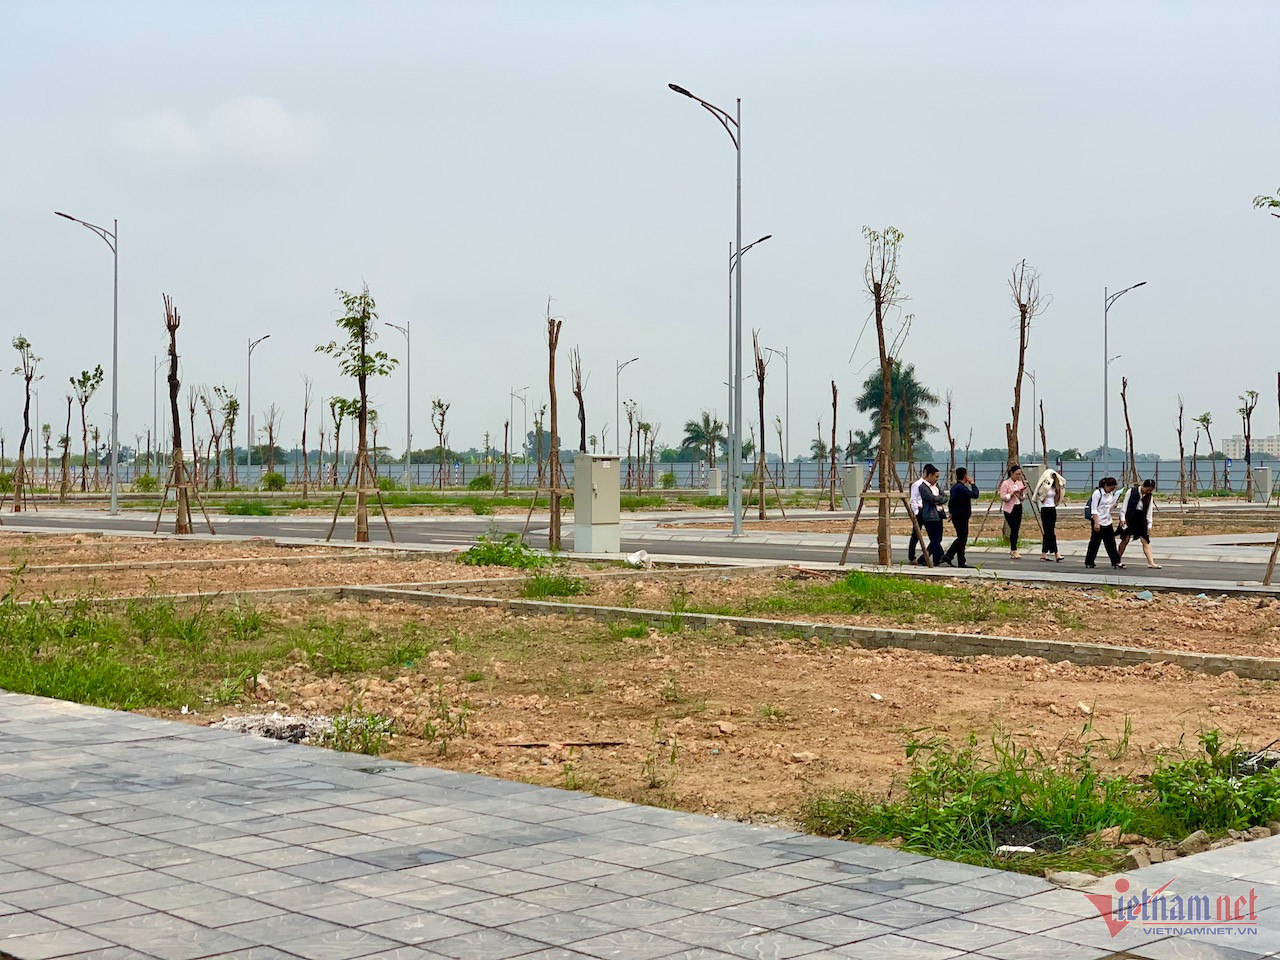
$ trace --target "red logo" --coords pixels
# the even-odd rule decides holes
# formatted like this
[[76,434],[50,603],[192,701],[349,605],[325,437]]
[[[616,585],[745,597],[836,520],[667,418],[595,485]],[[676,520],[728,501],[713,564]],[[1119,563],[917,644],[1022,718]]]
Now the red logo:
[[1121,877],[1115,881],[1116,894],[1100,893],[1084,894],[1102,917],[1112,939],[1131,922],[1141,924],[1145,932],[1170,933],[1200,933],[1257,935],[1256,891],[1251,887],[1247,895],[1214,895],[1207,893],[1185,896],[1165,891],[1174,883],[1173,878],[1152,892],[1143,887],[1140,897],[1137,893],[1129,895],[1131,884],[1127,878]]

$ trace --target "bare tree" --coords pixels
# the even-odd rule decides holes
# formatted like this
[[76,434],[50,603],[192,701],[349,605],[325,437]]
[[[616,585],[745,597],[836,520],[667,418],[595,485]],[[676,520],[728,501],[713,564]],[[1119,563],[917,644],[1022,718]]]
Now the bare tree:
[[1046,430],[1045,428],[1044,407],[1044,402],[1040,399],[1039,406],[1041,449],[1043,461],[1042,466],[1047,469],[1049,464]]
[[[642,419],[637,422],[637,455],[636,488],[637,495],[642,494],[645,481],[645,456],[647,448],[646,436],[652,429],[650,423]],[[643,411],[638,416],[643,417]]]
[[[50,479],[49,462],[51,450],[51,424],[47,423],[41,425],[41,435],[43,443],[44,461],[44,476],[43,485],[47,493],[50,486]],[[150,461],[150,444],[148,441],[148,469]],[[147,432],[149,437],[150,431]]]
[[503,484],[503,496],[510,496],[510,420],[504,422],[504,440],[503,461],[504,465]]
[[438,455],[438,471],[437,484],[439,489],[443,490],[446,466],[447,451],[445,445],[445,427],[447,414],[451,404],[445,402],[440,398],[434,398],[431,403],[431,423],[437,437]]
[[577,402],[580,438],[579,451],[583,453],[587,452],[587,431],[584,398],[584,381],[579,347],[575,346],[569,354],[572,386],[572,392]]
[[1212,471],[1212,489],[1217,491],[1218,483],[1216,457],[1216,452],[1212,438],[1211,431],[1211,425],[1213,420],[1211,412],[1206,412],[1194,418],[1195,422],[1199,424],[1204,430],[1210,446],[1211,469]]
[[894,227],[888,227],[882,232],[864,226],[863,235],[868,245],[867,263],[864,272],[864,282],[872,302],[877,334],[882,382],[880,421],[880,462],[877,539],[879,564],[888,566],[892,561],[890,537],[890,459],[892,448],[892,428],[891,415],[893,403],[892,376],[893,359],[890,353],[886,336],[887,315],[903,302],[898,273],[899,252],[904,235]]
[[273,402],[264,413],[265,425],[267,436],[266,464],[268,473],[275,473],[275,455],[277,436],[281,423],[281,413]]
[[36,371],[42,358],[34,354],[31,343],[25,336],[20,335],[13,338],[12,346],[19,353],[20,362],[12,373],[23,378],[24,394],[23,421],[23,430],[19,446],[18,461],[13,475],[14,491],[14,500],[13,513],[22,512],[26,480],[26,466],[25,451],[30,434],[31,382],[40,379]]
[[1025,259],[1014,267],[1009,284],[1012,297],[1018,313],[1019,344],[1017,370],[1014,387],[1014,398],[1011,410],[1011,421],[1006,424],[1006,438],[1008,454],[1007,466],[1011,466],[1019,460],[1018,434],[1021,406],[1021,394],[1025,368],[1025,361],[1031,323],[1048,306],[1041,294],[1039,273],[1033,268],[1028,268]]
[[173,485],[175,489],[176,509],[175,534],[188,534],[192,532],[190,509],[189,488],[182,445],[182,427],[179,401],[180,383],[178,373],[178,354],[176,346],[176,336],[181,320],[171,298],[166,294],[163,298],[165,310],[165,324],[169,339],[169,369],[167,377],[169,391],[172,426],[172,443]]
[[195,387],[191,386],[188,390],[188,406],[191,431],[192,455],[192,483],[199,485],[200,481],[199,443],[196,433],[196,414],[198,398],[198,393]]
[[310,377],[303,375],[304,395],[302,410],[302,425],[301,436],[302,458],[302,497],[305,502],[308,495],[309,473],[309,458],[307,446],[307,427],[312,397],[312,381]]
[[633,470],[632,449],[635,431],[636,402],[629,399],[622,404],[626,415],[628,432],[627,453],[627,471],[625,487],[629,489],[633,486]]
[[1137,470],[1133,435],[1127,401],[1127,388],[1128,382],[1127,377],[1122,377],[1122,383],[1121,396],[1126,435],[1126,450],[1128,462],[1129,483],[1138,483],[1140,478]]
[[72,412],[74,400],[73,395],[66,395],[67,407],[66,428],[59,440],[61,449],[60,458],[60,480],[59,503],[65,502],[69,492],[71,480],[70,451],[71,436],[70,431]]
[[953,400],[952,390],[948,389],[945,396],[946,414],[945,412],[944,426],[949,448],[949,460],[947,476],[947,482],[951,482],[954,475],[956,463],[956,441],[953,435],[952,428]]
[[79,405],[82,430],[82,470],[80,487],[82,492],[88,492],[88,468],[89,464],[88,435],[88,428],[86,416],[86,408],[96,390],[101,386],[104,376],[100,363],[91,371],[85,370],[78,376],[71,377],[70,382]]
[[334,455],[331,480],[333,488],[337,490],[340,456],[340,437],[341,427],[347,413],[347,403],[344,399],[331,397],[329,401],[329,407],[333,425]]
[[229,483],[233,487],[237,485],[237,478],[235,448],[236,425],[240,408],[238,399],[231,390],[224,386],[214,386],[214,395],[222,420],[220,435],[229,438],[227,453]]
[[1184,423],[1184,405],[1183,396],[1178,394],[1178,411],[1176,423],[1176,429],[1179,453],[1179,494],[1181,502],[1185,502],[1187,495],[1187,476],[1183,435]]
[[832,420],[830,452],[830,492],[829,511],[835,512],[837,480],[837,464],[838,446],[836,441],[837,431],[838,392],[836,382],[831,380],[832,412],[833,416]]
[[753,329],[752,336],[760,429],[760,443],[756,444],[756,476],[759,493],[758,519],[766,520],[766,498],[765,475],[766,466],[765,449],[765,388],[768,362],[760,346],[758,337],[759,329]]
[[210,451],[206,461],[213,465],[213,480],[214,486],[220,489],[223,483],[222,470],[222,441],[226,427],[225,416],[219,425],[215,414],[220,412],[220,406],[214,403],[214,398],[207,388],[201,388],[199,399],[208,419],[210,428],[210,439],[209,443]]
[[[1197,428],[1193,441],[1193,455],[1191,459],[1191,486],[1194,496],[1198,496],[1199,492],[1198,461],[1198,445],[1200,437],[1200,432]],[[1197,422],[1196,418],[1192,418]]]
[[1259,396],[1258,390],[1246,390],[1245,394],[1239,397],[1243,405],[1237,411],[1241,415],[1244,438],[1244,454],[1246,466],[1246,498],[1252,502],[1253,496],[1253,478],[1251,460],[1252,449],[1251,444],[1252,435],[1251,430],[1251,419],[1258,402]]

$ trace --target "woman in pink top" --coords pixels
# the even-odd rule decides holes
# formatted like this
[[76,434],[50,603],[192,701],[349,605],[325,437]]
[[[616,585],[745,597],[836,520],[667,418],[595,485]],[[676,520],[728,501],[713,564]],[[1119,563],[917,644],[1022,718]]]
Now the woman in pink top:
[[1018,539],[1023,511],[1022,503],[1027,494],[1027,488],[1022,470],[1018,464],[1010,465],[1007,478],[1001,484],[998,491],[1003,513],[1008,527],[1011,558],[1016,560],[1021,558],[1018,549]]

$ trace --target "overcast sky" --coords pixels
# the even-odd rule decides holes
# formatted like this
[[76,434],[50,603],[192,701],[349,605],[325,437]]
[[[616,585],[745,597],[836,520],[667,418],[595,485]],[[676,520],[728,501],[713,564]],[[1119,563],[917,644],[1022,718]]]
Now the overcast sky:
[[[701,408],[726,412],[726,250],[733,231],[733,149],[722,128],[668,81],[728,108],[743,98],[745,240],[774,235],[744,258],[744,323],[771,346],[791,350],[791,456],[806,450],[819,420],[830,430],[830,380],[841,386],[841,435],[867,421],[851,407],[876,349],[869,335],[849,362],[867,313],[862,225],[904,230],[901,278],[915,320],[902,353],[932,390],[954,392],[957,432],[979,446],[1002,444],[1017,351],[1007,276],[1021,257],[1040,270],[1051,304],[1031,335],[1028,367],[1036,371],[1052,447],[1102,443],[1102,290],[1148,281],[1112,307],[1112,445],[1122,445],[1118,379],[1127,375],[1138,450],[1177,451],[1172,422],[1180,392],[1191,414],[1213,411],[1215,438],[1239,432],[1238,395],[1248,387],[1262,392],[1254,433],[1277,433],[1279,221],[1251,208],[1251,197],[1280,187],[1280,3],[896,3],[812,2],[90,3],[5,1],[0,38],[0,261],[5,288],[4,339],[25,333],[41,355],[40,417],[61,433],[69,375],[110,360],[111,256],[103,243],[53,210],[120,227],[120,440],[130,444],[152,421],[152,357],[164,351],[162,291],[176,299],[185,383],[228,384],[244,396],[246,338],[271,334],[254,354],[254,411],[274,402],[285,411],[285,447],[297,441],[304,373],[320,395],[355,393],[314,346],[334,335],[335,289],[369,284],[385,321],[413,324],[414,446],[430,446],[430,398],[447,399],[452,446],[478,446],[486,429],[499,445],[510,389],[529,385],[530,409],[546,395],[545,300],[563,317],[562,354],[578,343],[585,359],[590,433],[613,420],[615,362],[640,355],[621,380],[670,444]],[[376,385],[386,443],[403,448],[404,370]],[[21,429],[20,379],[0,382],[0,421],[13,449]],[[767,420],[784,411],[782,361],[770,365]],[[562,433],[577,429],[566,377],[562,376]],[[106,433],[109,384],[90,409]],[[382,346],[403,360],[403,339],[388,329]]]

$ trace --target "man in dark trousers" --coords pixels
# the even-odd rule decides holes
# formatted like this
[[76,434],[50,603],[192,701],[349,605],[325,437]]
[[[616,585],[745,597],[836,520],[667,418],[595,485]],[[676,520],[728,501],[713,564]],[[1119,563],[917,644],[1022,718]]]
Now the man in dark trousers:
[[957,561],[954,565],[962,568],[967,566],[965,553],[973,502],[980,494],[980,490],[968,476],[967,471],[963,466],[955,469],[955,482],[950,491],[950,508],[951,518],[956,534],[956,538],[943,556],[941,562],[951,566],[953,560]]
[[[943,558],[943,551],[941,543],[943,534],[943,525],[948,494],[937,487],[940,477],[938,469],[931,464],[927,464],[923,471],[923,482],[920,487],[922,505],[919,518],[928,538],[927,549],[932,566],[937,566]],[[922,565],[929,565],[921,558]]]

